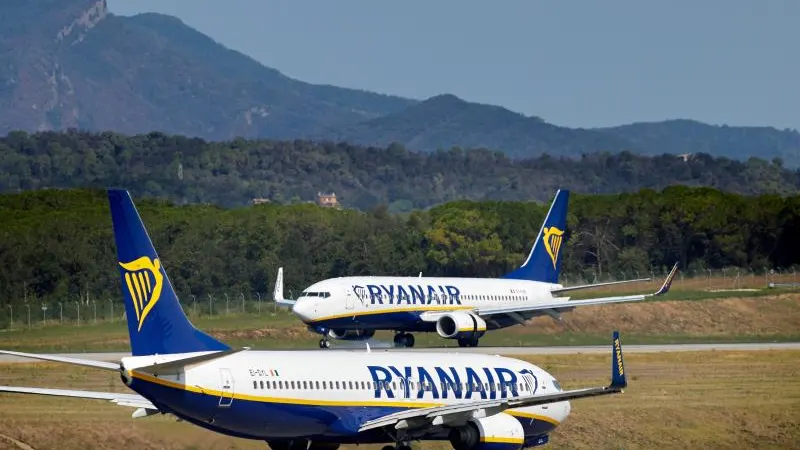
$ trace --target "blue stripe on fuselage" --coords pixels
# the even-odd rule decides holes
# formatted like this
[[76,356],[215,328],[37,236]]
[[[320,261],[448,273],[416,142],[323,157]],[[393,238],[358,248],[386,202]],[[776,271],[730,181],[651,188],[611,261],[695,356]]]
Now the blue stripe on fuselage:
[[[214,431],[236,437],[261,440],[300,437],[314,438],[323,441],[346,443],[384,443],[390,441],[381,429],[358,434],[358,427],[367,421],[410,408],[393,406],[371,406],[309,405],[233,399],[228,407],[220,407],[220,397],[181,389],[134,378],[129,387],[163,409],[168,407],[169,412],[193,424]],[[547,421],[527,417],[521,412],[516,418],[520,421],[526,436],[534,436],[548,433],[555,429],[556,425]],[[447,432],[432,432],[426,439],[447,439]]]

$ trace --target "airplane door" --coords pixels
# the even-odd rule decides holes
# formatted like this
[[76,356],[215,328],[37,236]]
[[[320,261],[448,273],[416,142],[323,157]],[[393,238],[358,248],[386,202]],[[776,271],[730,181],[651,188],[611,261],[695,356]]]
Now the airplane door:
[[346,291],[345,302],[346,309],[351,310],[354,308],[354,298],[355,296],[352,290],[353,289],[348,288]]
[[529,390],[529,394],[535,394],[538,390],[539,386],[538,385],[538,379],[528,371],[527,371],[522,374],[523,381],[527,386]]
[[220,368],[221,384],[221,395],[219,401],[219,407],[226,408],[230,406],[232,402],[233,398],[234,388],[234,381],[230,370],[226,368]]

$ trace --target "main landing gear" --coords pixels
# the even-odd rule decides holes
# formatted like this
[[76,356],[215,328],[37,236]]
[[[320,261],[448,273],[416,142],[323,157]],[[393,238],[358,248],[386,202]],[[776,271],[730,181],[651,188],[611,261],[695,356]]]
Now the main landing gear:
[[395,334],[394,339],[394,343],[395,347],[403,347],[410,348],[414,346],[414,336],[409,333],[402,332]]
[[388,445],[383,447],[382,450],[412,450],[411,446],[408,444],[400,444],[397,446]]
[[474,337],[458,338],[457,340],[459,347],[476,347],[478,346],[479,338],[476,336],[472,336]]

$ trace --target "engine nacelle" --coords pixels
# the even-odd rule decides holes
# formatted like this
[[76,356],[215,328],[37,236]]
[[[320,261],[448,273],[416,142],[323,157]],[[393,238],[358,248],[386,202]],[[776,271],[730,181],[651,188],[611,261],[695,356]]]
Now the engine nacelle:
[[449,440],[455,450],[518,450],[522,449],[525,441],[524,430],[521,424],[516,418],[504,413],[500,413],[484,418],[470,420],[466,425],[452,429],[449,434]]
[[353,330],[333,329],[328,330],[328,336],[335,339],[340,340],[348,340],[353,341],[366,340],[371,338],[375,335],[375,330]]
[[461,311],[447,313],[440,316],[436,323],[436,328],[437,332],[441,337],[451,339],[468,338],[472,337],[479,338],[486,332],[486,322],[478,316]]

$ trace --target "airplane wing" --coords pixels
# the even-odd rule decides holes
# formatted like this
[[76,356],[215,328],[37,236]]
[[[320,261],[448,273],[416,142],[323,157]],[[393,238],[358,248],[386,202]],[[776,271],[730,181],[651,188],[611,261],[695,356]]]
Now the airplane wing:
[[578,306],[596,305],[614,303],[631,302],[644,300],[648,298],[662,295],[667,293],[677,272],[678,264],[676,263],[668,275],[660,288],[655,293],[624,296],[616,296],[604,297],[581,300],[558,301],[554,302],[522,305],[514,305],[493,307],[477,308],[476,313],[482,317],[503,314],[507,314],[512,316],[517,313],[540,311],[556,314],[561,310],[568,310]]
[[285,299],[283,296],[283,268],[279,267],[278,273],[275,285],[273,296],[274,301],[279,304],[293,306],[296,302],[296,300]]
[[40,354],[35,354],[11,351],[4,350],[0,350],[0,354],[23,357],[28,358],[76,365],[95,368],[112,371],[119,371],[120,367],[119,363],[74,358],[56,355]]
[[627,384],[627,379],[625,373],[619,334],[616,330],[613,334],[612,349],[612,370],[611,383],[607,386],[564,391],[548,394],[493,400],[485,400],[441,406],[402,411],[374,419],[366,422],[359,428],[359,432],[377,428],[391,427],[397,430],[421,428],[444,425],[453,426],[461,425],[474,418],[488,417],[502,412],[509,409],[527,407],[596,396],[622,393]]
[[615,285],[638,282],[643,282],[650,281],[652,278],[643,278],[639,279],[636,279],[608,282],[589,284],[573,286],[564,287],[556,289],[552,289],[550,292],[554,294],[579,290],[582,290],[600,287]]
[[157,411],[159,410],[147,399],[137,394],[102,392],[57,389],[52,389],[25,387],[0,386],[0,392],[4,392],[30,394],[91,399],[107,400],[118,405]]

